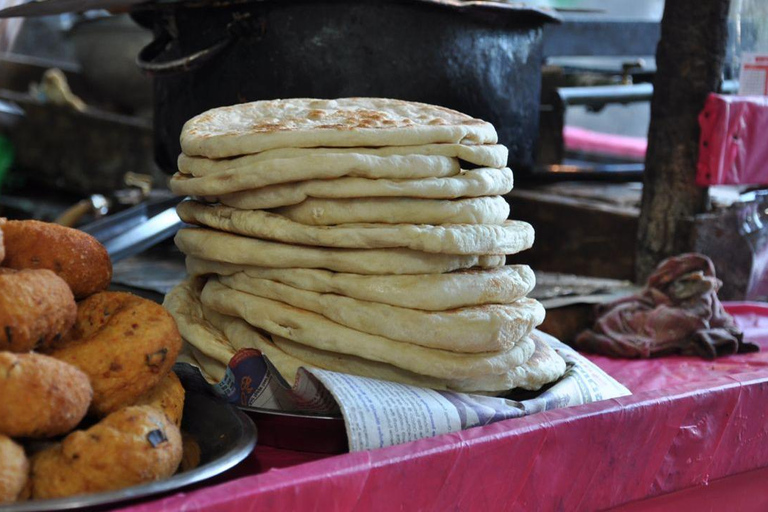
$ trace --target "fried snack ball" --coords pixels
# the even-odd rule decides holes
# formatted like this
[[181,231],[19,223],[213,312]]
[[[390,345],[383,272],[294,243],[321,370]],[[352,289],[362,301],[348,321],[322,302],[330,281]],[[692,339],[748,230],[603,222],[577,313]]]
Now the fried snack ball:
[[29,464],[23,448],[8,437],[0,434],[0,504],[13,502],[16,501],[26,486],[29,472]]
[[160,384],[141,397],[134,405],[147,405],[163,411],[171,422],[180,427],[182,418],[185,395],[185,391],[179,379],[172,370],[160,383]]
[[180,431],[161,411],[149,406],[130,406],[113,413],[88,430],[72,432],[59,444],[32,456],[31,493],[33,499],[49,499],[118,489],[169,477],[173,475],[182,457],[182,444]]
[[128,293],[116,292],[100,292],[79,303],[75,325],[59,346],[48,353],[52,356],[76,366],[89,376],[94,393],[91,411],[101,417],[133,403],[157,386],[171,370],[181,347],[182,341],[174,320],[162,306],[154,302]]
[[0,351],[0,433],[13,437],[26,437],[33,438],[57,436],[71,431],[82,419],[88,410],[93,393],[87,375],[73,366],[53,358],[37,353],[18,354]]
[[15,269],[49,269],[61,277],[70,287],[76,299],[82,299],[104,289],[109,285],[112,275],[112,266],[106,249],[93,237],[79,230],[50,223],[29,220],[25,221],[8,221],[0,225],[4,235],[6,252],[3,266]]
[[72,292],[66,283],[50,270],[27,270],[17,271],[10,269],[0,269],[0,350],[8,350],[14,352],[27,352],[32,350],[49,348],[59,342],[63,336],[74,324],[77,308]]

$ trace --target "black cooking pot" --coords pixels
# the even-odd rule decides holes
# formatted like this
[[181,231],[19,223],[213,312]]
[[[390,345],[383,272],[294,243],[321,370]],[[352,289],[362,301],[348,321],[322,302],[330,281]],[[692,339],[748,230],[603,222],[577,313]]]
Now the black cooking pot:
[[210,108],[261,99],[296,97],[334,98],[352,96],[377,96],[419,101],[451,107],[495,124],[501,142],[510,148],[510,165],[518,169],[531,167],[538,129],[542,25],[558,20],[551,12],[494,2],[358,0],[352,1],[272,1],[176,3],[156,4],[147,12],[133,15],[153,28],[156,39],[139,54],[138,64],[154,77],[156,157],[163,170],[175,171],[181,127],[186,120]]

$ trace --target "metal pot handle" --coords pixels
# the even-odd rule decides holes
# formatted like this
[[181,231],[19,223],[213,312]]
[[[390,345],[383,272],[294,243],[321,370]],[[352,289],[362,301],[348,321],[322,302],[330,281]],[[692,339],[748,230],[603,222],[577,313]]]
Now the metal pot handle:
[[136,59],[137,65],[144,71],[152,75],[168,75],[196,69],[221,52],[237,39],[265,33],[266,26],[262,19],[254,18],[250,13],[236,13],[226,27],[226,36],[209,47],[182,58],[161,62],[155,62],[156,58],[161,55],[168,43],[172,41],[172,36],[167,32],[141,50]]
[[160,62],[155,62],[155,59],[162,54],[165,48],[172,38],[166,34],[166,35],[155,40],[150,43],[141,50],[136,58],[136,62],[140,69],[151,75],[167,75],[179,73],[195,69],[202,65],[207,61],[218,54],[233,42],[233,37],[231,34],[209,47],[186,56],[176,59]]

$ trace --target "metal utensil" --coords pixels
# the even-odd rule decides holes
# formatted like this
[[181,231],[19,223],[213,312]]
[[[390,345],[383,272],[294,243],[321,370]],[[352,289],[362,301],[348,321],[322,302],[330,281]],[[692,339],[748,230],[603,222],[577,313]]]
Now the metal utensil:
[[106,9],[104,10],[117,9],[123,9],[129,6],[139,3],[145,0],[36,0],[20,5],[15,6],[0,10],[0,18],[43,16],[61,14],[69,12],[81,12],[89,10]]
[[158,200],[144,202],[121,212],[101,219],[84,226],[82,230],[92,235],[105,246],[113,262],[119,261],[141,252],[173,236],[183,224],[175,211],[175,207],[182,198],[172,197]]
[[174,235],[183,224],[176,212],[175,207],[171,207],[143,223],[108,241],[104,244],[113,262],[119,261],[141,252]]

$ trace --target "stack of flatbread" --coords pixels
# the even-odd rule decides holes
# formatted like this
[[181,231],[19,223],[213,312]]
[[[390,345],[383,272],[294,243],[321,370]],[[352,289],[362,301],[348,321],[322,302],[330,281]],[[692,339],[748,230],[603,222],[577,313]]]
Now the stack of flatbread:
[[544,319],[544,307],[526,296],[534,286],[534,273],[526,265],[505,266],[505,255],[531,248],[535,231],[525,222],[508,220],[509,207],[502,195],[512,190],[512,172],[506,167],[507,153],[490,124],[442,107],[389,99],[351,98],[335,100],[298,99],[263,101],[210,110],[186,122],[181,137],[182,151],[171,187],[175,193],[192,197],[178,206],[179,217],[195,227],[180,230],[175,243],[186,255],[190,279],[167,295],[166,303],[201,366],[215,378],[239,348],[257,348],[291,383],[299,366],[315,367],[431,388],[496,394],[516,387],[534,390],[558,378],[566,371],[564,361],[533,331]]

